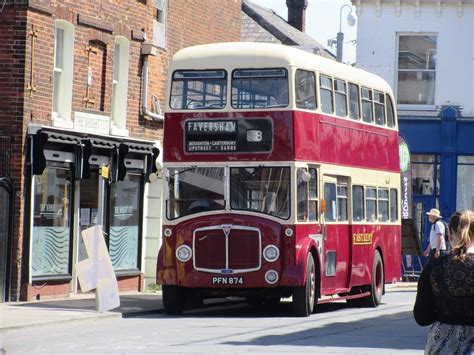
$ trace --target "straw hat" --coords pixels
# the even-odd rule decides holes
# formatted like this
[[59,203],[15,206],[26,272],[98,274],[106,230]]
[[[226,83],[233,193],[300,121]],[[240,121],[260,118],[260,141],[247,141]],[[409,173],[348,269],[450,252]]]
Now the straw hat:
[[426,214],[432,216],[440,218],[443,216],[440,215],[440,211],[437,209],[434,208],[432,209],[428,212],[426,212]]

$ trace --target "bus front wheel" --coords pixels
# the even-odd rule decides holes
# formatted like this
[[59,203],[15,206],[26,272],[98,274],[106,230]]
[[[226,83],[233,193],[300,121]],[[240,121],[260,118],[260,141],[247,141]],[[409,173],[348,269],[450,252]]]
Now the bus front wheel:
[[181,287],[174,285],[162,285],[162,294],[163,304],[165,311],[168,315],[181,315],[183,311],[185,300],[185,296],[184,291]]
[[313,312],[316,301],[316,270],[314,260],[311,253],[308,253],[306,271],[306,282],[304,286],[298,287],[293,288],[293,302],[292,300],[293,309],[296,315],[304,317],[308,316]]

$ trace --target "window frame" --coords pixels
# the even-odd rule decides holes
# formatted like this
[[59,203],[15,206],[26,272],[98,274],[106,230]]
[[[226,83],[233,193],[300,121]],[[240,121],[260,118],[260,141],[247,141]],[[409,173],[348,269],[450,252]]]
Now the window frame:
[[[368,222],[377,222],[378,220],[378,207],[377,198],[378,196],[377,191],[377,187],[375,186],[365,186],[364,192],[365,204],[365,220]],[[375,219],[369,219],[369,214],[367,210],[369,205],[369,201],[370,203],[372,201],[375,203],[374,214]],[[376,196],[369,196],[368,191],[374,191],[375,195]]]
[[[52,96],[51,108],[53,125],[65,128],[73,128],[72,115],[71,117],[72,109],[73,74],[74,56],[74,24],[63,20],[56,20],[54,24],[54,44],[53,67],[53,75]],[[58,30],[62,31],[62,36],[58,35]],[[59,37],[62,37],[61,43],[58,42]],[[57,53],[59,48],[61,53]],[[62,62],[58,65],[58,61]]]
[[[334,99],[333,78],[330,76],[322,74],[319,74],[319,86],[318,84],[319,91],[319,95],[320,109],[323,114],[327,114],[334,115],[334,108],[335,110]],[[323,92],[328,93],[330,94],[331,102],[330,101],[331,107],[331,111],[327,111],[325,110],[326,106],[324,106],[330,102],[325,102],[325,100],[323,100],[323,96],[322,94]],[[323,79],[326,79],[330,81],[330,85],[323,85]]]
[[[387,124],[386,109],[386,105],[384,92],[377,90],[373,89],[373,102],[374,108],[373,115],[375,125],[385,127]],[[381,112],[382,116],[378,118],[377,112],[377,108],[382,111]]]
[[[317,93],[316,82],[316,76],[314,72],[309,70],[298,68],[295,72],[294,88],[295,104],[296,107],[301,109],[310,110],[316,110],[318,107]],[[314,107],[312,107],[304,106],[299,103],[298,94],[299,93],[298,88],[299,87],[298,74],[303,72],[308,74],[308,76],[304,79],[308,80],[307,78],[311,78],[312,80],[313,81],[309,80],[309,88],[308,91],[313,90],[314,103]],[[311,89],[311,85],[312,83],[312,87]],[[304,102],[307,103],[307,101]],[[312,101],[311,104],[313,103]]]
[[116,36],[114,40],[114,58],[112,82],[111,118],[111,134],[128,136],[128,130],[126,129],[127,117],[128,79],[129,81],[129,63],[130,43],[127,38],[120,36]]
[[[333,82],[334,90],[334,111],[336,116],[340,117],[344,117],[344,118],[348,116],[348,105],[347,101],[348,97],[348,86],[346,81],[341,79],[334,78]],[[342,110],[341,114],[338,113],[338,97],[341,98],[342,96],[343,100],[344,101],[339,101],[344,103]],[[339,84],[342,84],[342,91],[339,87]]]
[[[436,56],[438,50],[439,38],[439,33],[433,32],[422,32],[414,33],[402,32],[397,33],[396,50],[396,59],[395,85],[396,95],[397,99],[396,106],[398,110],[434,110],[436,107],[436,70],[437,64],[435,61],[435,69],[429,69],[428,68],[422,69],[400,69],[400,62],[399,58],[400,54],[400,37],[435,37],[435,45],[436,47],[433,53],[434,56]],[[433,94],[433,104],[401,104],[398,102],[399,84],[400,83],[399,76],[401,71],[404,72],[419,72],[426,73],[430,72],[434,73]]]
[[[350,82],[347,83],[348,87],[347,93],[348,99],[348,117],[353,120],[357,121],[361,121],[362,116],[361,113],[361,97],[360,86],[361,85]],[[356,110],[357,108],[357,117],[352,117],[351,103],[352,101],[351,92],[350,88],[352,87],[356,87],[357,91],[357,100],[353,101],[357,103]]]
[[[352,185],[351,193],[352,205],[352,221],[355,222],[364,222],[365,220],[365,190],[363,185]],[[355,207],[354,207],[356,202],[360,202],[361,204],[358,209],[362,212],[361,218],[356,220],[354,216]],[[360,188],[361,192],[362,192],[360,201],[357,201],[354,197],[354,189],[356,188]]]
[[[384,188],[378,187],[377,190],[377,221],[386,223],[390,221],[390,192],[388,188]],[[386,213],[384,216],[381,212],[381,208],[382,204],[386,206]],[[386,196],[381,196],[381,192],[382,193],[386,192]]]
[[[290,76],[287,68],[283,67],[265,67],[263,68],[234,68],[230,76],[230,86],[228,82],[228,85],[230,92],[230,105],[233,109],[240,110],[256,110],[279,109],[290,107]],[[254,107],[242,107],[241,99],[234,100],[234,95],[241,95],[241,92],[234,94],[234,84],[235,80],[241,80],[245,79],[250,80],[270,78],[276,79],[278,78],[282,78],[286,79],[286,96],[283,98],[287,101],[279,103],[278,100],[276,104],[256,107],[255,103],[259,100],[263,101],[263,98],[261,99],[256,98],[257,93],[252,93],[248,90],[247,95],[253,95],[253,99],[248,100],[250,105]],[[243,71],[252,71],[254,72],[261,71],[261,73],[275,71],[281,71],[284,75],[261,75],[257,76],[253,75],[241,76],[237,76],[237,73]],[[266,96],[266,100],[268,101],[270,96],[268,95],[259,95],[263,97]],[[280,92],[276,91],[273,93],[277,94]],[[241,87],[240,91],[245,92]]]
[[[373,124],[374,122],[374,117],[373,96],[373,89],[371,88],[366,87],[362,86],[361,89],[361,112],[362,122]],[[366,120],[364,110],[364,103],[370,103],[370,121]],[[365,97],[364,94],[366,92],[368,93],[368,97]]]

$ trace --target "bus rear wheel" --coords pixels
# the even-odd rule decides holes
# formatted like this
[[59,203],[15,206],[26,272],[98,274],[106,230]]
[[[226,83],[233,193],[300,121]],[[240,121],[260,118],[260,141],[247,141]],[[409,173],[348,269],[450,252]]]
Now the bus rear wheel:
[[370,296],[360,299],[361,306],[366,307],[377,307],[381,302],[383,293],[384,283],[384,271],[382,259],[380,255],[379,251],[375,251],[374,255],[372,271],[372,282],[370,286]]
[[312,253],[308,253],[306,271],[306,281],[304,286],[298,287],[293,288],[293,299],[292,304],[294,312],[297,316],[307,317],[313,312],[316,301],[316,270],[314,260],[311,254]]
[[168,315],[182,315],[185,301],[185,295],[184,291],[181,287],[174,285],[162,285],[162,294],[163,304],[165,311]]

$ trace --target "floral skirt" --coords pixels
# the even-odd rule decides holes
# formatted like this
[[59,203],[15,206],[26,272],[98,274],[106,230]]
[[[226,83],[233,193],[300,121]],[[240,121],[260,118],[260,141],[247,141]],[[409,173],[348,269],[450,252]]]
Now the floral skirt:
[[438,354],[442,355],[447,354],[461,354],[474,355],[474,326],[451,325],[435,322],[430,329],[425,350],[425,354],[433,355]]

